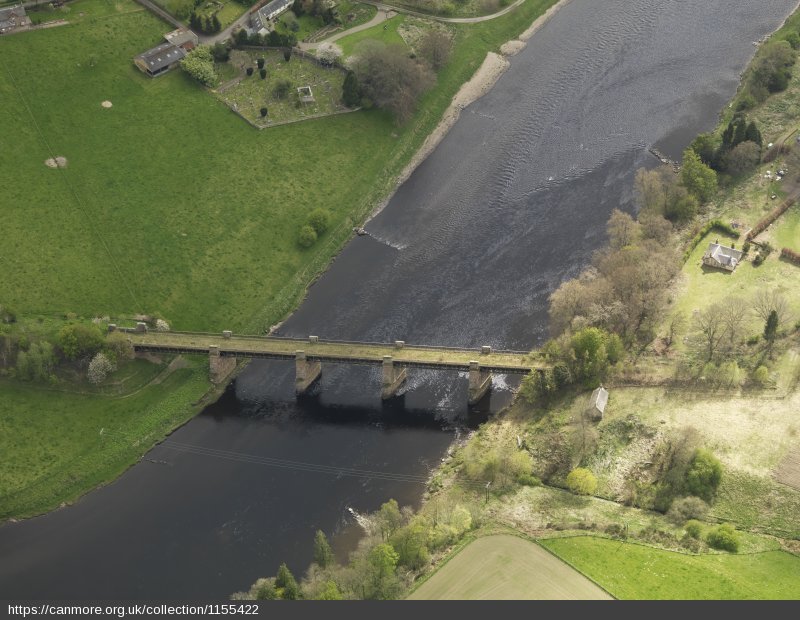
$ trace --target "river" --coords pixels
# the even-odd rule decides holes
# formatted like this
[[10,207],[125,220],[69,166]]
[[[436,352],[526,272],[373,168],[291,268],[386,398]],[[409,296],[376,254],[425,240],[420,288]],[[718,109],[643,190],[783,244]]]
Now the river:
[[[370,236],[353,238],[280,332],[285,335],[368,340],[523,349],[541,343],[547,336],[546,297],[562,280],[577,274],[604,240],[604,223],[613,207],[632,210],[633,175],[638,167],[655,164],[645,147],[652,144],[675,160],[696,133],[713,128],[719,111],[734,94],[740,74],[756,48],[751,43],[774,30],[797,5],[797,0],[572,0],[535,35],[489,94],[467,108],[452,130],[366,228]],[[0,528],[0,598],[221,598],[276,570],[283,560],[298,574],[310,563],[314,530],[331,532],[341,558],[359,537],[352,511],[371,511],[392,496],[402,504],[418,505],[423,487],[419,480],[438,464],[454,438],[509,401],[504,377],[496,377],[491,396],[471,412],[466,407],[466,378],[455,373],[412,372],[403,396],[387,404],[380,403],[378,370],[327,365],[315,393],[295,402],[292,368],[279,362],[252,363],[220,399],[114,483],[86,496],[75,505],[38,518]]]

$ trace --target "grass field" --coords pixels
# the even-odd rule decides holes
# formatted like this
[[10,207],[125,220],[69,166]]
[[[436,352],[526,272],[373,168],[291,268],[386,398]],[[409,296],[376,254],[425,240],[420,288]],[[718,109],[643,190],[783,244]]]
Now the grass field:
[[494,535],[477,539],[469,544],[412,593],[408,598],[414,600],[594,600],[610,598],[607,593],[582,575],[534,543],[512,535]]
[[128,384],[124,396],[105,396],[97,394],[55,390],[36,385],[0,380],[0,400],[4,405],[0,410],[0,518],[31,516],[56,507],[117,476],[174,427],[187,420],[199,410],[195,404],[209,389],[206,359],[200,358],[170,372],[165,367],[138,360],[121,371]]
[[800,599],[800,558],[782,551],[773,551],[745,555],[715,554],[695,556],[666,551],[634,544],[591,537],[577,537],[542,540],[541,544],[595,581],[618,599]]
[[398,14],[378,26],[349,35],[336,41],[336,45],[340,46],[343,52],[344,57],[346,58],[354,53],[361,42],[367,40],[375,40],[380,41],[386,44],[399,44],[404,45],[404,41],[398,32],[398,28],[404,23],[407,18],[405,15]]
[[[133,67],[132,57],[158,42],[166,26],[130,1],[77,0],[70,15],[85,12],[72,25],[0,39],[0,95],[7,104],[0,109],[0,121],[15,128],[14,148],[0,151],[0,181],[4,188],[4,232],[0,244],[4,277],[0,283],[0,298],[23,314],[73,311],[82,316],[100,314],[118,317],[140,312],[164,314],[175,328],[261,330],[276,322],[297,303],[306,285],[340,247],[352,228],[392,186],[392,180],[440,118],[455,91],[479,66],[487,52],[515,35],[552,4],[553,0],[530,0],[507,17],[461,30],[450,64],[439,74],[438,85],[424,97],[419,114],[401,129],[380,111],[337,116],[263,132],[253,130],[179,71],[151,80]],[[332,228],[311,250],[300,250],[294,237],[307,212],[318,206],[332,211]],[[66,156],[69,166],[53,171],[42,163],[51,155]],[[105,99],[113,102],[111,110],[99,106]]]

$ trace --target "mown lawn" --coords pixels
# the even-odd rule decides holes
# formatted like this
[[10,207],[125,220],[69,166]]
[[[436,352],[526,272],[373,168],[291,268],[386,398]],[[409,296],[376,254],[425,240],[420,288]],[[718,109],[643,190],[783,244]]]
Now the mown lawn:
[[398,14],[393,17],[372,28],[346,36],[336,41],[336,45],[340,46],[343,52],[345,59],[356,51],[358,44],[365,40],[377,40],[387,44],[399,44],[404,45],[404,41],[398,32],[398,28],[406,21],[406,15]]
[[540,543],[620,599],[800,599],[800,558],[782,551],[773,551],[743,555],[724,554],[688,555],[619,541],[590,537],[576,537],[544,540]]
[[56,507],[117,476],[174,427],[191,418],[197,411],[195,404],[209,388],[206,359],[198,358],[182,368],[151,381],[155,372],[164,373],[165,367],[138,361],[124,368],[116,379],[125,379],[129,389],[127,395],[111,397],[96,394],[55,390],[38,384],[24,384],[0,379],[0,484],[0,519],[34,515]]

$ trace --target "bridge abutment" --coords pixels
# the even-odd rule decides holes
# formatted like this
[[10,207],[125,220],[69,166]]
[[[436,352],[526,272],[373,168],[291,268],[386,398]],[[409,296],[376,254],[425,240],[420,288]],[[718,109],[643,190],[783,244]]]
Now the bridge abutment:
[[321,376],[321,363],[318,361],[308,361],[304,351],[298,350],[295,354],[296,374],[295,391],[298,395],[303,393]]
[[222,383],[233,371],[236,366],[236,357],[221,356],[220,350],[218,345],[209,345],[209,377],[212,383],[217,384]]
[[482,399],[491,386],[492,372],[481,369],[480,365],[478,361],[470,361],[469,370],[469,392],[468,403],[472,406]]
[[400,368],[394,365],[392,356],[384,355],[382,365],[383,376],[381,397],[385,400],[394,397],[399,389],[405,381],[407,377],[407,368]]

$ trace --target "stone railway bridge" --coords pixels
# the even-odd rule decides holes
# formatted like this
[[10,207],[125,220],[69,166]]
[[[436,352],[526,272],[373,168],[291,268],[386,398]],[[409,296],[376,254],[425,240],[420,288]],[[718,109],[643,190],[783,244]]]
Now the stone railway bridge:
[[[296,393],[301,394],[307,391],[321,375],[323,362],[382,366],[382,399],[394,397],[405,381],[408,368],[419,368],[466,371],[469,377],[469,404],[476,404],[490,388],[493,373],[522,375],[547,367],[528,352],[508,351],[495,351],[487,346],[476,349],[467,349],[410,345],[400,340],[390,344],[333,341],[321,340],[315,336],[304,339],[264,336],[233,335],[229,330],[218,334],[179,332],[151,332],[141,323],[135,328],[123,328],[118,330],[127,332],[135,351],[143,352],[187,354],[205,354],[209,356],[209,369],[212,382],[219,383],[225,380],[235,367],[237,358],[294,360],[296,372]],[[114,324],[108,327],[112,331],[118,329]]]

